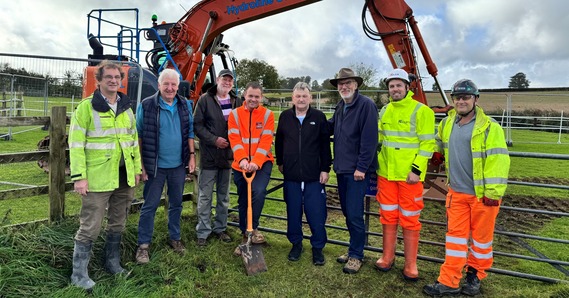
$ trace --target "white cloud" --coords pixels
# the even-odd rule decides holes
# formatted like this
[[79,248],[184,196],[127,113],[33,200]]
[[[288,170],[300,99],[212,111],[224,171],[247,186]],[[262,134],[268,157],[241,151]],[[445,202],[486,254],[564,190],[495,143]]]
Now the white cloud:
[[[482,88],[496,88],[507,87],[510,77],[523,71],[531,82],[530,87],[569,86],[568,76],[564,75],[569,64],[569,40],[565,37],[569,22],[563,0],[543,0],[538,3],[528,0],[432,0],[428,1],[408,0],[432,58],[439,70],[438,77],[444,88],[449,88],[453,82],[463,77],[471,78]],[[364,0],[325,0],[313,4],[229,29],[224,34],[224,42],[230,45],[237,59],[261,59],[276,67],[281,76],[310,76],[320,82],[324,79],[333,77],[338,68],[362,62],[377,68],[380,78],[392,68],[382,43],[368,39],[362,31],[361,14]],[[47,1],[21,0],[3,2],[0,14],[3,24],[0,28],[0,52],[86,58],[91,52],[87,42],[87,15],[92,9],[138,7],[140,27],[151,27],[151,14],[157,14],[160,21],[175,22],[185,14],[181,4],[188,10],[198,1],[161,1],[149,4],[134,0],[115,1],[57,0]],[[133,23],[134,15],[123,14],[122,21]],[[422,58],[419,58],[422,76],[428,76]],[[433,80],[427,77],[423,85],[430,90]],[[149,41],[140,41],[149,48]]]

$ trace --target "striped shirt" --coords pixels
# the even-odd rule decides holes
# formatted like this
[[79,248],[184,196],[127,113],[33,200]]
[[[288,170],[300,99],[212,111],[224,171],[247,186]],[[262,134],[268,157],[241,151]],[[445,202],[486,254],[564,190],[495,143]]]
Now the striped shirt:
[[225,97],[227,98],[220,98],[218,95],[217,97],[221,107],[223,115],[226,121],[227,121],[232,108],[229,94]]

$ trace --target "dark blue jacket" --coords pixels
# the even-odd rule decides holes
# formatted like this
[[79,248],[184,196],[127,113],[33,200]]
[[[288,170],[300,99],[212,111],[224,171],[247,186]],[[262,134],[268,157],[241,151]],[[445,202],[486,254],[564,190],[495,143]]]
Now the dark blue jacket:
[[320,111],[309,107],[306,116],[301,125],[295,113],[295,106],[282,112],[279,118],[278,126],[276,132],[275,147],[276,161],[277,165],[283,165],[283,174],[285,180],[304,182],[310,182],[319,181],[321,172],[329,172],[331,163],[330,136],[326,116]]
[[333,116],[329,121],[331,128],[331,132],[334,136],[334,160],[333,169],[338,174],[350,174],[354,173],[356,169],[365,173],[375,172],[378,168],[377,155],[378,133],[378,109],[374,102],[369,98],[360,94],[356,89],[352,103],[347,105],[343,99],[337,105]]
[[[155,94],[144,99],[141,103],[144,110],[143,126],[144,132],[142,136],[142,162],[146,171],[149,176],[155,176],[157,171],[159,143],[160,117],[159,92],[156,92]],[[189,110],[185,98],[176,95],[177,99],[177,104],[178,114],[180,118],[182,145],[182,157],[183,165],[187,165],[189,161],[189,146],[187,141],[190,130],[189,125]]]

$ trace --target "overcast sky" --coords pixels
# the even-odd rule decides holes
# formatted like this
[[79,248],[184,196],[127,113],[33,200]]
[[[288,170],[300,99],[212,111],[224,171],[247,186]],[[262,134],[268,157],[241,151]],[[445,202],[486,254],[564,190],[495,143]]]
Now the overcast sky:
[[[533,1],[525,0],[406,0],[414,11],[418,25],[432,58],[439,70],[438,78],[444,89],[449,89],[454,82],[462,78],[471,78],[482,88],[507,88],[511,76],[519,72],[525,73],[532,87],[569,87],[569,37],[569,18],[565,0],[552,0]],[[226,30],[224,40],[235,53],[237,59],[261,59],[274,66],[282,77],[310,76],[320,82],[331,77],[342,67],[362,62],[378,70],[378,78],[385,77],[391,66],[382,43],[368,39],[362,31],[361,14],[364,0],[325,0],[320,2]],[[107,8],[138,8],[140,27],[151,27],[151,14],[157,14],[160,21],[175,22],[198,1],[193,0],[145,1],[127,0],[115,1],[57,0],[43,1],[31,0],[1,1],[0,5],[0,52],[86,58],[91,51],[87,41],[87,15],[92,9]],[[420,68],[426,90],[430,90],[434,81],[421,63]],[[132,23],[134,14],[123,14]],[[143,39],[149,49],[151,43]]]

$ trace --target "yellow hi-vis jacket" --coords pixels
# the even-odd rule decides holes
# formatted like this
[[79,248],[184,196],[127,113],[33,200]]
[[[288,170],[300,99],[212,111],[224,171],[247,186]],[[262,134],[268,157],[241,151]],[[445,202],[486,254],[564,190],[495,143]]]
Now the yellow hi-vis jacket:
[[134,114],[131,108],[130,100],[125,94],[119,93],[121,99],[118,103],[117,116],[110,108],[97,89],[93,95],[83,100],[77,107],[71,119],[68,139],[70,151],[70,161],[71,177],[72,181],[87,179],[89,191],[98,192],[113,191],[119,187],[119,166],[122,154],[127,172],[127,181],[129,186],[135,187],[135,175],[141,174],[141,159],[138,144],[138,139]]
[[[492,118],[487,116],[480,107],[476,106],[476,117],[471,139],[471,145],[473,161],[473,175],[476,197],[480,199],[485,196],[488,198],[498,200],[503,196],[507,187],[507,181],[510,164],[510,159],[502,127]],[[457,115],[455,110],[450,110],[447,117],[439,123],[437,139],[439,142],[439,150],[444,151],[444,155],[448,157],[448,146],[450,137]],[[445,163],[449,183],[450,178],[449,158],[446,158]]]
[[436,148],[435,133],[435,123],[434,112],[427,106],[413,99],[414,92],[408,91],[406,97],[399,101],[394,101],[390,98],[391,102],[382,108],[379,115],[378,133],[381,146],[381,150],[378,155],[379,169],[379,175],[391,181],[405,181],[410,171],[420,174],[421,181],[424,181],[427,169],[428,162]]

